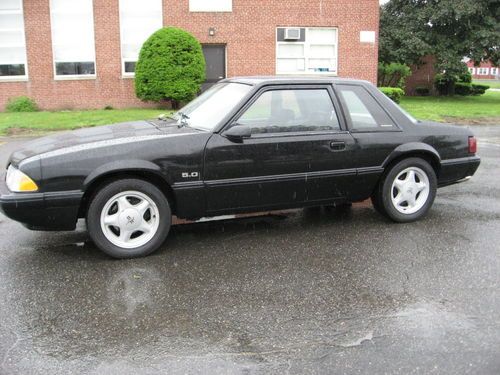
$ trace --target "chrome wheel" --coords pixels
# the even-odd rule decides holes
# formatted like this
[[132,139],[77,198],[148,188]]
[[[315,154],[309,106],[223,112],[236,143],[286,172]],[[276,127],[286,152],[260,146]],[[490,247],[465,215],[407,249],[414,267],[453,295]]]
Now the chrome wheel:
[[409,167],[400,172],[394,180],[391,189],[391,200],[395,209],[401,213],[409,215],[413,214],[420,210],[426,204],[430,191],[430,185],[428,176],[422,169],[415,167]]
[[159,211],[157,206],[153,200],[145,194],[137,191],[125,191],[117,194],[107,201],[101,213],[100,223],[103,234],[113,245],[126,249],[134,249],[142,246],[146,244],[154,237],[158,230],[160,221]]

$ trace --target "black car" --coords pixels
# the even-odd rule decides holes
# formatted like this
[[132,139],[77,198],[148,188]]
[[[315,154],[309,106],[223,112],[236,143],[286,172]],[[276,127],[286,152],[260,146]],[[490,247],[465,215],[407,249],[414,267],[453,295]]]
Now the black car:
[[220,82],[170,117],[151,121],[133,122],[57,134],[32,141],[11,155],[0,205],[4,214],[33,230],[74,230],[78,218],[85,218],[90,236],[100,249],[113,257],[126,258],[146,255],[159,248],[169,232],[172,215],[191,220],[212,216],[307,206],[336,205],[371,199],[376,209],[396,222],[411,222],[425,215],[433,203],[437,188],[465,180],[474,174],[480,163],[476,150],[476,140],[467,128],[415,120],[367,81],[322,78],[249,77],[229,79]]

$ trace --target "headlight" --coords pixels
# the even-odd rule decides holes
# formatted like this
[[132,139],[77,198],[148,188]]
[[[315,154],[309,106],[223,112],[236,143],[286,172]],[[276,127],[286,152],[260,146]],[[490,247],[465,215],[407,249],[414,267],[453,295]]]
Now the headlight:
[[38,190],[38,187],[34,181],[28,176],[16,168],[10,165],[7,171],[6,182],[8,189],[12,192],[33,192]]

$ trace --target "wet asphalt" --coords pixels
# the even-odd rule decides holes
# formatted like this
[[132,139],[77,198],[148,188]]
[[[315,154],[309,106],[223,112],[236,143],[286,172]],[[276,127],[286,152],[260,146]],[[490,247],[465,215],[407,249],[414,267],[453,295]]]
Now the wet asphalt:
[[[0,374],[403,374],[500,374],[500,127],[477,127],[482,165],[471,181],[439,190],[433,209],[422,222],[396,225],[376,214],[369,203],[356,204],[349,210],[306,209],[280,215],[175,226],[162,249],[148,258],[118,261],[101,254],[90,241],[82,223],[76,232],[56,233],[32,232],[0,215]],[[9,153],[25,139],[0,139],[0,161],[2,168]]]

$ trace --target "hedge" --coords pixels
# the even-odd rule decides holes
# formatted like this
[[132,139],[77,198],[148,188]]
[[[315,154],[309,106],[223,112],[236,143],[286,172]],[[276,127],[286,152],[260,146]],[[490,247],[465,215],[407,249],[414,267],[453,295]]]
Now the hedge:
[[472,84],[470,83],[458,82],[456,83],[455,84],[455,94],[458,95],[464,96],[468,96],[472,94]]
[[474,95],[482,95],[491,87],[487,85],[476,84],[472,84],[471,87],[471,94]]
[[38,111],[38,107],[35,101],[29,97],[25,96],[20,96],[18,97],[13,97],[9,98],[6,107],[6,112],[34,112]]
[[401,99],[404,95],[404,91],[400,88],[388,87],[379,87],[379,90],[387,96],[392,100],[397,103],[400,103]]

